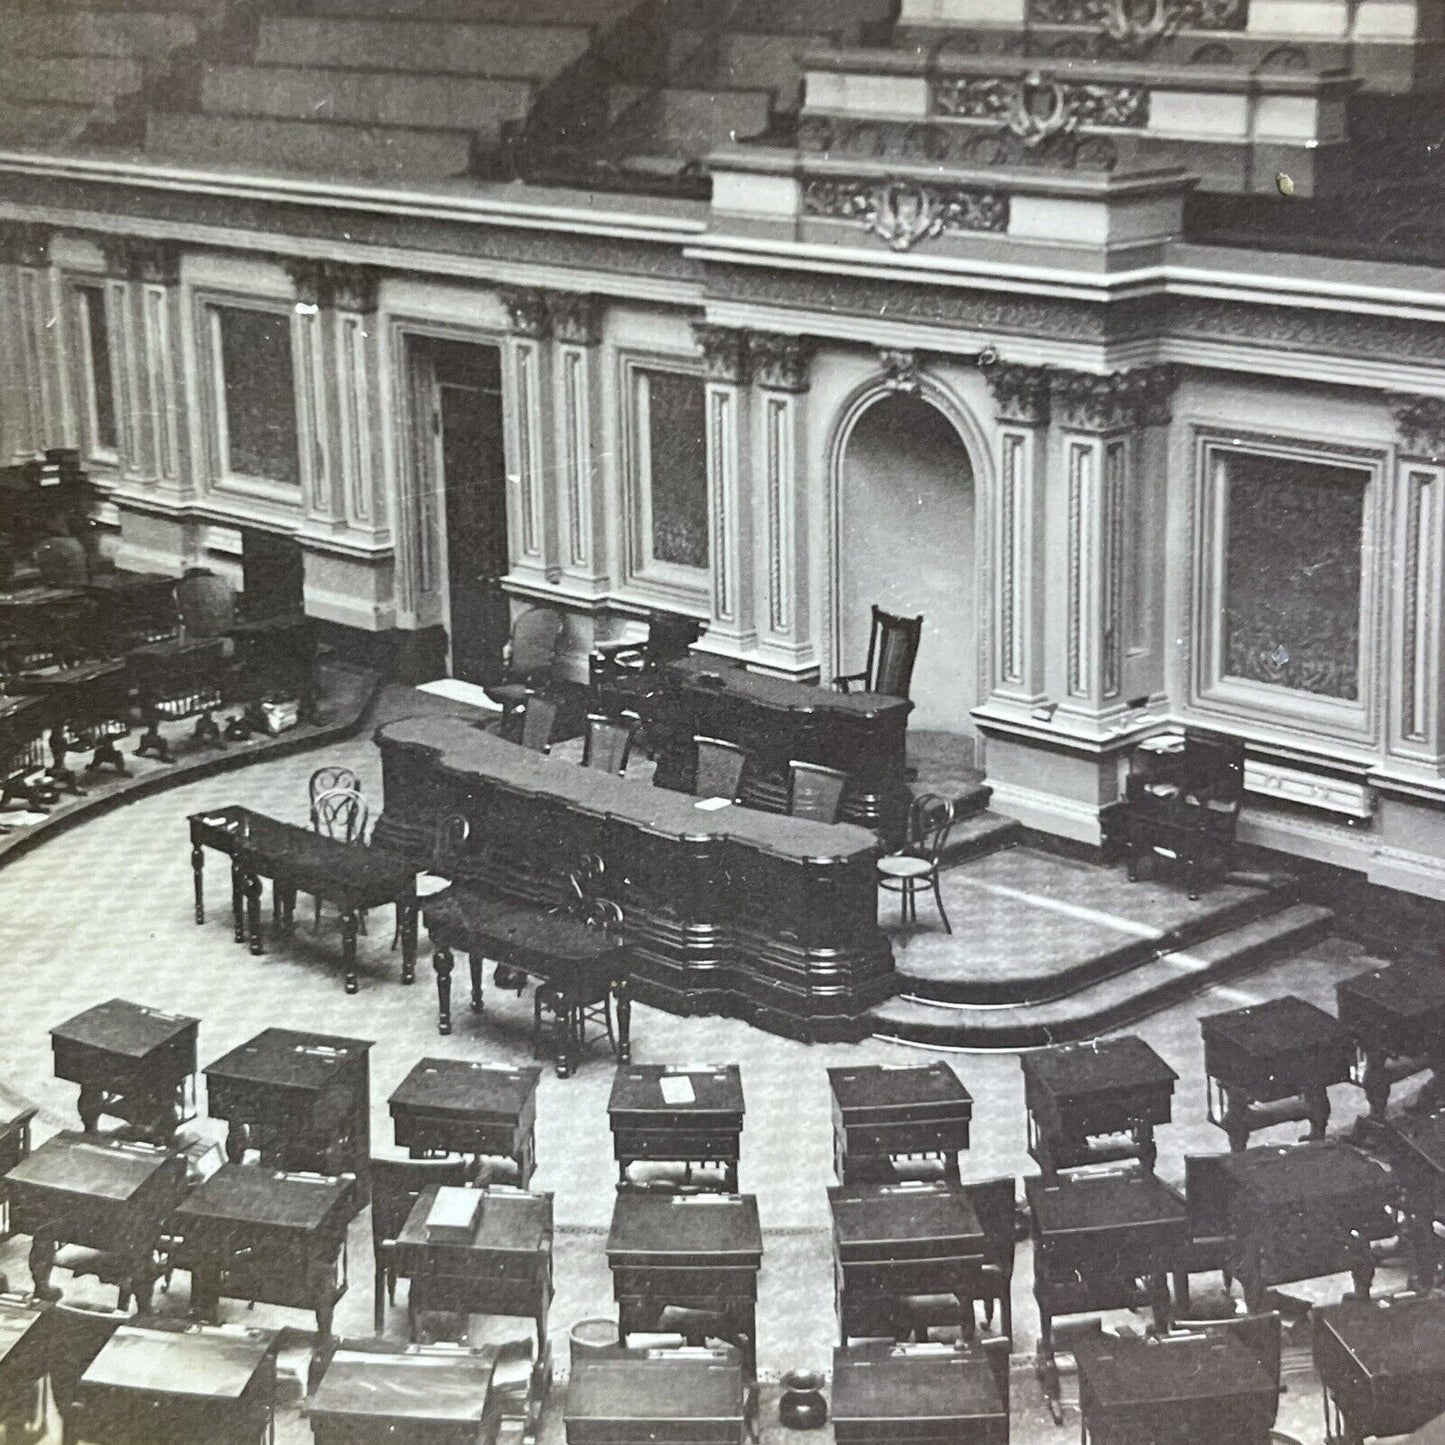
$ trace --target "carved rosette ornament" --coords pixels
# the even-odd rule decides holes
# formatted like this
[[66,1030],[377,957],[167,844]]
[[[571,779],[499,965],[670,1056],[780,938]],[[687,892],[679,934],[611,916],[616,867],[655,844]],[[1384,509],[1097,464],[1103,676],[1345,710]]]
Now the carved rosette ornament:
[[749,352],[755,379],[762,388],[794,393],[804,393],[810,385],[809,371],[815,344],[811,337],[770,333],[752,333],[749,339]]
[[1051,390],[1055,414],[1067,428],[1079,431],[1108,432],[1167,422],[1169,402],[1178,376],[1172,365],[1138,368],[1100,375],[1068,371],[1054,371]]
[[694,332],[697,343],[702,352],[705,380],[732,385],[744,385],[748,383],[751,368],[747,334],[739,329],[703,323],[694,323]]
[[814,179],[806,181],[801,202],[804,215],[859,222],[864,230],[882,239],[895,251],[906,251],[919,243],[952,232],[1003,232],[1008,227],[1009,205],[1005,194],[961,186],[938,185],[911,181],[875,181],[864,179]]
[[1048,425],[1051,411],[1051,370],[1046,367],[1035,367],[1003,362],[995,362],[983,368],[985,378],[995,401],[997,419],[1002,423],[1031,426]]
[[517,335],[535,339],[543,339],[550,333],[552,314],[548,305],[546,293],[536,288],[518,288],[501,288],[499,297],[507,314],[509,327]]
[[1445,397],[1409,394],[1392,394],[1388,400],[1405,447],[1411,454],[1436,460],[1445,457]]
[[879,363],[884,375],[884,384],[889,390],[914,394],[920,390],[921,383],[919,358],[914,351],[905,349],[880,349],[878,353]]
[[22,222],[0,222],[0,263],[33,268],[44,268],[49,262],[50,229],[41,225]]
[[574,345],[591,346],[600,342],[602,317],[605,303],[600,297],[587,293],[553,292],[547,294],[547,304],[553,334],[558,341]]

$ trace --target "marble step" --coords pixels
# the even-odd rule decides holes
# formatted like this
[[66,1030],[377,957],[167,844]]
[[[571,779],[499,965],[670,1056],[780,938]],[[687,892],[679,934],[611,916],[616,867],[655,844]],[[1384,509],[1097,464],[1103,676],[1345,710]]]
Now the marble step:
[[902,995],[875,1007],[870,1012],[873,1036],[939,1047],[1017,1049],[1086,1040],[1137,1021],[1191,994],[1306,946],[1331,932],[1333,913],[1327,908],[1298,902],[1264,917],[1256,917],[1186,948],[1172,949],[1123,973],[1093,983],[1068,996],[1032,1004],[977,1006],[953,1004]]
[[959,819],[952,831],[942,856],[942,864],[944,868],[976,859],[1001,848],[1013,846],[1022,837],[1022,827],[1017,821],[985,810],[988,790],[982,787],[983,798],[976,801],[971,797],[958,801]]

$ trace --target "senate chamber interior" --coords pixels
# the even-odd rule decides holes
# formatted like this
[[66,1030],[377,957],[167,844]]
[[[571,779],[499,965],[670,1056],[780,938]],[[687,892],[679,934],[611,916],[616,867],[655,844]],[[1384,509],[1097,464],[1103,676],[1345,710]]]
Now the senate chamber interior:
[[0,1441],[76,1445],[804,1445],[1054,1445],[1445,1444],[1445,0],[0,0]]

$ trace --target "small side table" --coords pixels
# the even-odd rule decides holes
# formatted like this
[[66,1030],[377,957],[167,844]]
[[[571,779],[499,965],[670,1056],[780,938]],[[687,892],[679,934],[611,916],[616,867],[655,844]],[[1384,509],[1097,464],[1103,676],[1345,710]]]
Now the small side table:
[[[1028,1114],[1029,1151],[1047,1178],[1066,1168],[1137,1158],[1146,1172],[1152,1172],[1157,1155],[1154,1127],[1170,1122],[1176,1073],[1149,1045],[1135,1035],[1120,1038],[1040,1049],[1020,1055]],[[1108,1142],[1107,1136],[1128,1136],[1122,1142]]]
[[1434,964],[1403,962],[1352,977],[1337,984],[1337,1006],[1340,1022],[1354,1038],[1359,1051],[1359,1080],[1368,1101],[1370,1120],[1379,1123],[1386,1119],[1391,1088],[1396,1083],[1427,1070],[1433,1074],[1413,1103],[1416,1110],[1426,1111],[1445,1100],[1445,968]]
[[51,1030],[55,1076],[79,1084],[78,1112],[84,1130],[95,1132],[103,1115],[118,1118],[133,1126],[142,1136],[158,1144],[169,1144],[180,1125],[195,1116],[198,1020],[141,1006],[119,998],[86,1010]]
[[948,1063],[939,1061],[923,1066],[858,1066],[828,1069],[832,1104],[835,1173],[842,1184],[893,1175],[895,1160],[903,1157],[938,1159],[947,1179],[959,1180],[959,1154],[969,1149],[973,1099]]
[[692,1164],[718,1163],[724,1167],[724,1193],[737,1193],[740,1146],[745,1108],[740,1072],[737,1065],[703,1066],[623,1065],[616,1072],[607,1109],[620,1185],[626,1184],[629,1165],[640,1161],[683,1163],[690,1181]]
[[1205,1050],[1209,1120],[1225,1131],[1233,1152],[1245,1150],[1252,1132],[1286,1122],[1308,1120],[1310,1140],[1324,1139],[1330,1114],[1328,1086],[1349,1080],[1355,1055],[1355,1042],[1340,1022],[1319,1007],[1288,994],[1260,1004],[1200,1018]]

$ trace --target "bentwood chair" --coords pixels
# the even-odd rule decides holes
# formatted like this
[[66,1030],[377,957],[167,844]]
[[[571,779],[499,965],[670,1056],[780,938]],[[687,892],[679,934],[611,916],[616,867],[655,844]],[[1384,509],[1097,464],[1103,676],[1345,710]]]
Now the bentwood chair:
[[866,664],[862,672],[837,676],[833,679],[834,687],[847,693],[857,686],[860,690],[904,698],[910,695],[911,680],[921,640],[923,617],[906,618],[889,613],[874,605]]
[[940,917],[946,932],[952,932],[941,895],[940,880],[941,859],[955,821],[955,807],[952,801],[933,794],[924,794],[915,798],[909,809],[907,839],[901,851],[881,857],[877,864],[880,888],[901,895],[901,923],[917,922],[916,897],[920,888],[929,887],[933,893]]
[[384,1329],[386,1305],[395,1303],[395,1243],[418,1197],[429,1187],[461,1187],[469,1182],[472,1167],[466,1159],[413,1159],[373,1158],[370,1162],[371,1192],[371,1213],[375,1269],[374,1292],[374,1328],[379,1335]]
[[588,714],[586,718],[582,767],[608,772],[621,776],[625,774],[637,726],[637,719],[633,717],[613,718],[598,714]]
[[849,779],[846,773],[815,764],[793,760],[788,765],[787,813],[791,816],[830,824],[837,822]]
[[550,753],[559,705],[556,700],[538,693],[533,693],[528,696],[524,705],[520,741],[524,748],[544,755]]
[[742,780],[749,758],[748,752],[733,742],[698,735],[694,739],[696,758],[695,778],[692,795],[701,798],[723,798],[735,804],[739,799]]
[[312,774],[308,783],[309,815],[312,827],[316,829],[316,811],[317,799],[323,794],[338,790],[361,793],[361,783],[357,774],[350,768],[342,766],[326,766],[316,769]]
[[[359,790],[347,788],[333,788],[317,795],[312,804],[311,819],[312,829],[323,836],[349,844],[366,841],[369,819],[369,809]],[[321,912],[321,898],[313,898],[314,908],[313,929],[319,928]],[[364,915],[360,923],[365,931]]]

